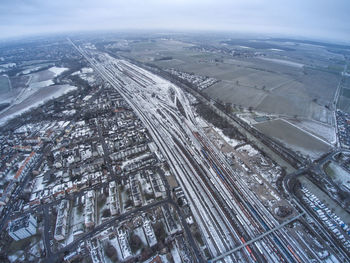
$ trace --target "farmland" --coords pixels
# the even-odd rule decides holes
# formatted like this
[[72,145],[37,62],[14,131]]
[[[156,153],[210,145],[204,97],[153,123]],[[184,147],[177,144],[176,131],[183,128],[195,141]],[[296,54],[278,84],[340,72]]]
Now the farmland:
[[43,104],[49,100],[56,98],[71,91],[76,89],[76,87],[67,85],[52,85],[54,86],[45,87],[38,89],[32,94],[23,100],[21,103],[15,104],[10,107],[5,111],[0,114],[0,124],[2,124],[6,121],[15,116],[19,115],[28,110]]
[[66,67],[60,67],[52,62],[44,60],[28,60],[17,63],[13,63],[12,67],[6,71],[6,75],[1,75],[0,78],[0,103],[1,107],[0,120],[1,125],[12,118],[21,114],[28,110],[43,104],[47,101],[60,96],[76,88],[73,83],[67,84],[71,80],[66,80],[62,84],[58,78],[62,77],[63,73],[70,69]]
[[298,128],[283,120],[279,119],[270,121],[258,123],[255,126],[258,130],[271,137],[275,138],[280,141],[288,147],[304,155],[308,155],[311,159],[316,159],[324,153],[331,149],[331,147],[317,138],[309,134],[304,132]]
[[[256,40],[232,39],[228,40],[215,37],[191,37],[181,35],[177,36],[120,41],[120,40],[111,41],[107,44],[97,43],[98,48],[102,46],[117,55],[139,61],[162,69],[166,71],[186,75],[207,77],[217,81],[205,88],[197,87],[203,93],[221,104],[230,103],[235,113],[250,111],[256,112],[260,115],[274,115],[281,120],[256,125],[261,133],[278,140],[289,147],[305,156],[315,158],[329,149],[336,142],[334,126],[334,100],[345,64],[345,59],[341,52],[333,51],[337,47],[322,45],[313,45],[308,43],[288,41],[278,39]],[[338,107],[346,111],[350,109],[350,88],[346,81],[339,95]],[[285,137],[284,132],[291,135]]]
[[338,108],[343,111],[349,113],[350,113],[350,77],[348,76],[344,78],[344,80],[343,85],[341,89],[339,98],[338,103]]
[[305,45],[295,45],[283,43],[267,42],[263,44],[243,40],[218,42],[213,40],[208,40],[213,50],[206,48],[198,47],[196,41],[176,41],[172,39],[154,39],[146,41],[131,41],[125,44],[125,53],[122,48],[117,54],[128,57],[166,69],[173,68],[180,71],[215,78],[213,79],[221,80],[203,91],[212,98],[225,103],[228,102],[244,108],[252,108],[257,111],[293,117],[302,117],[332,125],[334,124],[331,107],[338,83],[341,77],[340,73],[343,68],[343,57],[338,54],[332,53],[324,48]]

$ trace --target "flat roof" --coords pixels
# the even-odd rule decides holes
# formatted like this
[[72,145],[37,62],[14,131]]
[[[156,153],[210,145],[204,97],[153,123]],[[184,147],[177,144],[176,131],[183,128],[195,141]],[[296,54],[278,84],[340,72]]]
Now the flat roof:
[[27,228],[29,225],[29,221],[30,215],[28,214],[11,222],[10,229],[11,232],[16,232],[18,230],[23,228]]

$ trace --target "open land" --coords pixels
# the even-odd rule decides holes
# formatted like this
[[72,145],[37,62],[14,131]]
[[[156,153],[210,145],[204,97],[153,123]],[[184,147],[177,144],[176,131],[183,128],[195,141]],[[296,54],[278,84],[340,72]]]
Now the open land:
[[0,75],[0,94],[2,94],[6,93],[10,91],[10,87],[8,77],[3,75]]
[[[127,56],[165,68],[174,68],[181,71],[212,77],[221,81],[208,88],[205,92],[212,98],[242,106],[246,108],[251,107],[259,111],[290,116],[300,116],[330,124],[333,124],[331,111],[325,107],[331,105],[340,76],[340,71],[330,71],[325,65],[327,60],[341,60],[342,56],[322,50],[322,57],[318,53],[317,60],[315,53],[320,51],[318,47],[315,51],[309,47],[304,47],[292,50],[271,51],[270,49],[261,49],[255,50],[265,54],[254,56],[235,56],[218,52],[210,52],[194,49],[195,44],[170,40],[156,40],[152,42],[133,43],[129,44],[130,54],[119,52],[121,54]],[[214,47],[221,48],[223,44],[216,44]],[[172,59],[161,60],[164,56]],[[301,54],[306,55],[301,58]],[[228,47],[227,43],[224,47]]]
[[[338,83],[341,81],[345,63],[345,58],[341,53],[322,45],[316,45],[276,39],[258,40],[252,40],[236,39],[220,41],[212,38],[200,39],[189,39],[181,36],[176,38],[158,38],[141,41],[124,41],[123,43],[116,41],[117,51],[106,44],[98,43],[117,55],[135,60],[167,70],[172,69],[176,71],[212,78],[217,81],[203,89],[198,86],[207,96],[221,104],[230,103],[234,109],[247,109],[268,115],[273,114],[277,115],[282,119],[286,118],[306,133],[299,132],[298,136],[304,137],[300,141],[307,140],[310,132],[310,123],[322,126],[322,129],[311,129],[313,135],[330,144],[336,144],[334,125],[336,124],[334,112],[335,108],[334,102],[337,92]],[[347,89],[342,88],[338,103],[340,108],[348,110],[349,101]],[[291,145],[294,150],[300,147],[292,140],[288,142],[284,141],[285,145]],[[303,145],[310,152],[315,152],[311,144]],[[316,151],[320,153],[328,148],[322,147]],[[279,138],[282,142],[286,138]]]
[[255,124],[255,127],[262,132],[284,143],[289,147],[296,151],[302,152],[305,155],[309,155],[312,159],[316,159],[331,149],[329,145],[315,137],[308,134],[299,129],[285,121],[280,119],[269,121]]
[[23,113],[24,112],[43,104],[48,101],[61,96],[67,93],[76,89],[76,87],[67,85],[52,85],[52,86],[40,88],[28,97],[21,101],[21,103],[16,104],[9,108],[5,111],[0,113],[0,125],[12,118]]
[[346,77],[344,77],[344,81],[339,95],[338,105],[339,109],[345,112],[350,113],[350,77],[348,76]]
[[[10,119],[42,104],[49,100],[61,96],[66,93],[75,89],[75,87],[66,84],[64,85],[55,85],[54,80],[69,68],[51,67],[42,71],[40,67],[36,67],[33,73],[29,70],[22,75],[16,76],[10,79],[1,76],[0,81],[4,78],[7,82],[7,90],[2,93],[4,93],[2,97],[4,101],[9,103],[7,108],[3,109],[0,113],[0,123],[3,124]],[[12,82],[12,89],[9,91],[10,85]]]

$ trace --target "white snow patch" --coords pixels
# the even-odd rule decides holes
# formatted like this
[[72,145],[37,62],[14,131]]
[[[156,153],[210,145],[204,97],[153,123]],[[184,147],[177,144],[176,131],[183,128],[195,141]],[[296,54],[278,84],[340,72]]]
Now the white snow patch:
[[139,236],[143,244],[147,246],[148,244],[146,237],[143,230],[142,225],[141,227],[137,227],[139,228],[134,229],[134,233],[138,236]]
[[35,192],[42,191],[44,186],[43,183],[43,176],[39,176],[41,177],[36,177],[35,185],[32,192]]
[[[44,97],[39,98],[29,106],[21,108],[17,111],[0,119],[0,125],[2,125],[8,121],[9,120],[21,114],[39,106],[46,103],[48,101],[59,97],[69,92],[77,89],[77,87],[68,85],[57,85],[55,91],[48,95]],[[18,103],[14,106],[22,105]],[[25,98],[23,101],[25,102]]]
[[149,153],[144,153],[146,154],[143,154],[139,156],[129,160],[123,161],[122,165],[120,166],[122,170],[123,168],[124,170],[124,167],[130,164],[138,161],[141,160],[146,157],[149,156]]
[[350,173],[340,166],[338,165],[333,162],[332,161],[329,165],[329,168],[334,172],[334,176],[337,178],[335,180],[339,183],[343,184],[344,186],[350,190]]
[[78,76],[82,79],[86,81],[90,84],[95,82],[96,80],[93,74],[93,69],[91,68],[85,67],[80,70],[73,73],[70,75],[76,76]]
[[16,65],[16,63],[8,63],[4,64],[1,64],[0,67],[8,69],[9,68],[15,67]]
[[22,71],[22,74],[26,75],[35,71],[39,70],[41,68],[39,65],[38,67],[30,68]]
[[288,66],[294,67],[301,68],[305,65],[303,64],[287,60],[278,59],[262,57],[257,57],[260,59],[281,64]]
[[68,68],[52,67],[48,69],[50,70],[49,71],[53,72],[55,76],[56,77],[63,73],[64,71],[68,70]]
[[37,89],[50,86],[54,84],[53,80],[50,79],[50,80],[43,81],[31,83],[29,86],[29,89]]
[[174,262],[180,262],[182,261],[177,248],[178,247],[174,246],[173,247],[171,250],[171,254],[173,258]]
[[256,155],[260,153],[250,145],[248,144],[245,145],[238,148],[239,153],[240,152],[245,151],[247,152],[250,157],[251,155],[251,157]]
[[85,74],[89,73],[93,73],[93,69],[91,68],[85,67],[81,69],[81,73]]
[[318,122],[310,120],[295,121],[293,120],[284,120],[286,121],[292,125],[306,132],[312,136],[316,135],[318,139],[320,139],[324,142],[328,144],[332,144],[336,143],[336,136],[334,127]]
[[227,142],[230,146],[235,147],[239,144],[241,143],[241,141],[229,138],[229,137],[223,134],[222,130],[218,128],[213,126],[213,129]]

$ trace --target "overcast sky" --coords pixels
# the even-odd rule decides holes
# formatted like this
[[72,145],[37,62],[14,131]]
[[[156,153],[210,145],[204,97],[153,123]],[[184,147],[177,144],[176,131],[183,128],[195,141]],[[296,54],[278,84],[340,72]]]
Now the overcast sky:
[[33,34],[86,30],[142,29],[181,30],[212,30],[275,34],[279,33],[288,35],[350,42],[350,0],[0,0],[0,38]]

